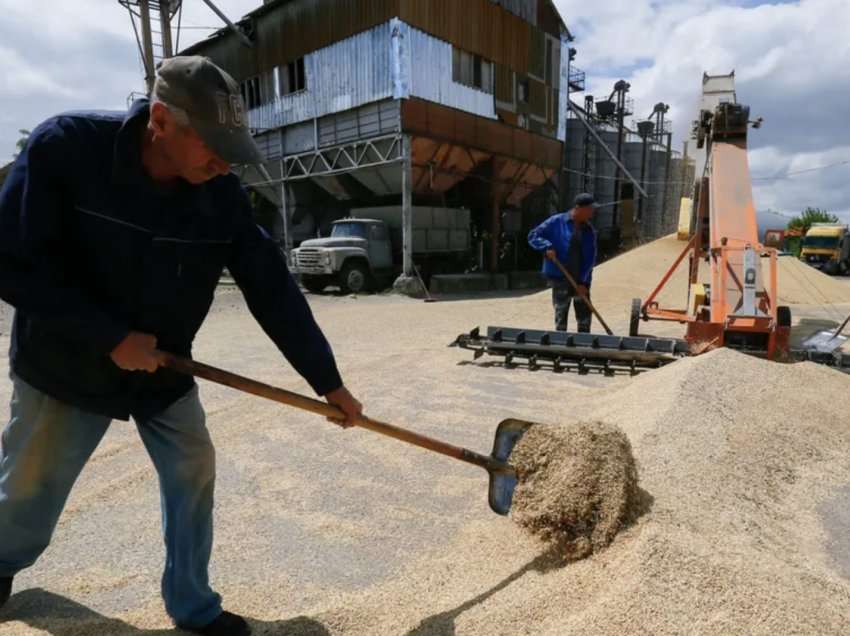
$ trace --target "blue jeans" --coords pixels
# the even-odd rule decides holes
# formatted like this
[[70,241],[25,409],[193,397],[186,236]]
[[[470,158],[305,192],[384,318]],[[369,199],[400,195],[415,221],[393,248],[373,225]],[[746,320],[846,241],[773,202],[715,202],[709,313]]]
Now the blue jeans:
[[[72,486],[109,426],[111,418],[90,413],[52,398],[14,376],[10,420],[2,435],[2,453],[0,457],[0,576],[11,576],[34,563],[48,545]],[[161,588],[166,608],[175,623],[189,627],[203,626],[215,619],[221,611],[221,599],[208,585],[208,566],[212,544],[212,519],[215,472],[215,454],[205,423],[205,417],[196,387],[159,415],[135,424],[159,475],[166,558]]]

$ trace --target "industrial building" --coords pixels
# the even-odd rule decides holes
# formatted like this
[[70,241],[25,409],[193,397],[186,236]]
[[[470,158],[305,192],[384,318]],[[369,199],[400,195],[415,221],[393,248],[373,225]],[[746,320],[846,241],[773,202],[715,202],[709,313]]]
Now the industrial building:
[[[458,210],[458,219],[469,219],[466,229],[451,219],[446,228],[431,228],[434,244],[466,241],[466,260],[426,264],[426,273],[446,271],[488,271],[492,273],[536,268],[540,258],[525,243],[526,232],[554,211],[566,208],[576,192],[590,190],[601,203],[598,223],[609,254],[631,239],[649,239],[676,228],[679,193],[667,187],[678,167],[664,130],[640,137],[625,126],[623,107],[607,118],[599,109],[584,113],[569,97],[584,90],[584,73],[572,66],[571,33],[551,0],[269,0],[229,29],[224,29],[182,52],[208,56],[240,81],[252,128],[268,161],[261,169],[241,168],[242,179],[258,193],[258,208],[287,252],[304,239],[327,234],[331,222],[360,209],[397,205],[403,236],[397,251],[406,276],[414,275],[415,209]],[[599,130],[591,139],[588,127]]]

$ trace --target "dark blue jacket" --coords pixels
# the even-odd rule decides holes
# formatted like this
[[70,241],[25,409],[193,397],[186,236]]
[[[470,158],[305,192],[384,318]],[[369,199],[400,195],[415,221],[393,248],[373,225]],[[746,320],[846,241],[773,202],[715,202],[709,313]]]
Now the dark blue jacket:
[[53,117],[35,129],[0,191],[0,297],[16,308],[10,353],[12,372],[48,395],[87,410],[120,419],[143,418],[162,411],[194,386],[191,378],[163,368],[153,374],[121,371],[108,355],[131,330],[155,335],[160,349],[184,356],[191,355],[192,342],[210,307],[221,272],[226,265],[242,291],[252,314],[292,365],[320,395],[342,386],[331,350],[276,245],[253,221],[249,200],[233,173],[194,187],[183,181],[175,191],[163,193],[141,168],[141,140],[148,118],[148,101],[140,100],[126,113],[97,112],[69,113]]
[[[565,265],[569,262],[568,257],[574,226],[570,211],[551,216],[535,228],[531,230],[528,236],[528,242],[531,247],[541,252],[550,249],[554,249],[559,261]],[[582,268],[580,278],[577,283],[590,286],[597,253],[597,245],[596,232],[591,223],[586,223],[583,229],[582,236]],[[548,259],[544,259],[542,271],[547,278],[562,281],[566,279],[556,265]]]

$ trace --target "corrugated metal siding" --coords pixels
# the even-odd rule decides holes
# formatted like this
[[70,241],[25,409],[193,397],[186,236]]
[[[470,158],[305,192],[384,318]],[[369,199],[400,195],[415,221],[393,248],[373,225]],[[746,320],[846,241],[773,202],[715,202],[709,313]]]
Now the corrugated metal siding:
[[310,151],[315,149],[315,125],[313,121],[303,123],[294,125],[281,129],[283,140],[283,153],[288,156],[289,155]]
[[318,125],[319,146],[322,147],[339,144],[399,131],[400,127],[400,108],[397,100],[388,100],[378,103],[366,105],[354,110],[329,115],[320,119]]
[[256,53],[256,48],[249,48],[240,42],[234,35],[230,34],[205,41],[189,50],[194,54],[201,54],[211,59],[235,78],[240,81],[253,76],[257,74]]
[[561,17],[554,3],[549,0],[539,0],[537,3],[537,18],[535,23],[537,27],[555,37],[560,37],[561,25]]
[[245,47],[231,32],[224,30],[216,37],[199,42],[185,49],[183,53],[205,55],[240,80],[269,71],[276,66],[287,63],[383,23],[399,14],[399,0],[295,0],[255,12],[252,17],[257,35],[256,45],[252,48]]
[[391,68],[391,31],[389,22],[305,56],[306,90],[274,99],[271,103],[249,111],[250,124],[253,128],[264,129],[285,126],[392,97]]
[[512,111],[515,110],[515,101],[514,97],[515,85],[514,72],[508,67],[497,63],[495,66],[496,71],[495,76],[495,90],[496,98],[500,103],[500,107],[506,108]]
[[546,38],[544,32],[538,29],[531,29],[530,34],[529,62],[528,73],[542,80],[545,79],[545,48]]
[[410,95],[493,119],[496,119],[494,95],[454,82],[452,78],[452,45],[402,23],[402,32],[409,48],[409,59]]
[[258,34],[258,70],[262,72],[333,44],[386,22],[399,13],[399,0],[301,0],[288,3],[270,10],[256,19],[256,26]]
[[390,71],[390,24],[386,23],[370,30],[316,52],[310,55],[315,84],[308,84],[316,102],[317,115],[343,110],[391,96]]
[[467,51],[478,54],[489,60],[506,65],[525,73],[528,67],[530,31],[533,27],[523,19],[503,9],[489,0],[400,0],[400,18],[410,25]]
[[268,160],[280,159],[281,155],[281,135],[279,130],[271,131],[255,136],[254,138],[264,157]]
[[[559,37],[558,15],[550,0],[295,0],[270,7],[253,15],[258,42],[254,48],[245,47],[231,32],[224,31],[218,36],[189,47],[186,52],[208,56],[239,80],[260,74],[398,17],[415,27],[470,52],[481,55],[489,60],[506,65],[519,72],[528,72],[530,57],[532,32],[538,28]],[[538,76],[536,68],[531,71]]]
[[[498,5],[515,15],[532,24],[537,24],[538,14],[538,0],[490,0],[494,4]],[[546,0],[541,0],[545,4]]]
[[446,141],[510,158],[521,159],[548,168],[557,169],[561,162],[562,145],[550,137],[539,135],[492,120],[423,100],[414,98],[402,101],[402,127],[405,132],[417,133],[430,139]]
[[546,95],[546,85],[532,78],[529,78],[529,113],[545,119],[547,114]]

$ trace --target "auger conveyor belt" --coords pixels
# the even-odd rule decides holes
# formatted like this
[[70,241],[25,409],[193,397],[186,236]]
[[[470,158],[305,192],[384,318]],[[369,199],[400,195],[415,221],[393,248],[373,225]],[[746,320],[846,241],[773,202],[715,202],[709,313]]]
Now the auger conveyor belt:
[[611,335],[537,330],[503,327],[488,327],[484,336],[477,327],[467,334],[462,334],[450,345],[474,351],[475,360],[485,355],[502,357],[505,366],[524,364],[532,368],[547,366],[556,371],[577,371],[581,373],[596,372],[612,375],[619,372],[634,374],[669,363],[689,354],[688,346],[684,340],[669,338],[635,337],[624,337]]

